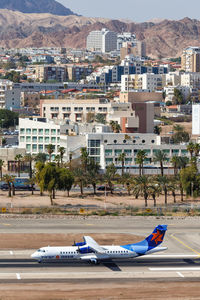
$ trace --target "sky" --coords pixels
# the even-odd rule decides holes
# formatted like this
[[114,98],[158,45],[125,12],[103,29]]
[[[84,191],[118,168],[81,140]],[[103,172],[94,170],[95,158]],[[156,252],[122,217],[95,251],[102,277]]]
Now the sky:
[[153,19],[172,19],[177,20],[182,18],[187,17],[198,19],[200,18],[200,0],[188,0],[190,1],[182,0],[56,0],[63,4],[74,12],[81,15],[88,17],[100,17],[114,19],[128,19],[137,22],[147,21]]

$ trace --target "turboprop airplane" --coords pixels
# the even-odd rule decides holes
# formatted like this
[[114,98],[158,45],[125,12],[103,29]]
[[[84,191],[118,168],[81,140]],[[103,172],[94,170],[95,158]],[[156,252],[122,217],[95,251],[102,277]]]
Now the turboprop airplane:
[[158,225],[150,235],[142,241],[138,243],[131,244],[119,246],[102,246],[97,243],[92,237],[88,236],[83,236],[83,243],[76,243],[70,247],[49,247],[51,246],[41,248],[32,254],[31,257],[39,262],[39,263],[44,262],[57,260],[58,261],[78,260],[83,261],[89,262],[93,264],[97,264],[102,261],[106,261],[114,259],[122,259],[133,258],[166,250],[168,247],[158,247],[163,241],[165,234],[167,230],[167,225]]

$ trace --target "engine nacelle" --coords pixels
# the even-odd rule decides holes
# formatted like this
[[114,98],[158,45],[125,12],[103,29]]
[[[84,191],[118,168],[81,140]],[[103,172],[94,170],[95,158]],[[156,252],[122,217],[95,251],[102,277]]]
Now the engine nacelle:
[[77,251],[82,254],[93,253],[93,250],[89,247],[81,247],[83,248],[79,248]]
[[98,264],[98,260],[94,258],[91,258],[90,261],[91,264],[97,265]]

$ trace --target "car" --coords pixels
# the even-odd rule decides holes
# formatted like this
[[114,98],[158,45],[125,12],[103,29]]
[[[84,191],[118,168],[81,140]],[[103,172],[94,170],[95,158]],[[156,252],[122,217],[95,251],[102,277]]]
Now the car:
[[110,191],[110,188],[106,186],[100,186],[96,189],[99,191],[106,191],[104,190],[109,191]]

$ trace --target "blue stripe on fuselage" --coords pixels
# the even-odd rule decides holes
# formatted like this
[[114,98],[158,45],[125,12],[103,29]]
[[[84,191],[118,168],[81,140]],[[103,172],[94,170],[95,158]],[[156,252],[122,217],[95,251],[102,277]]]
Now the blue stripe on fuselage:
[[142,241],[138,243],[132,244],[121,246],[121,247],[130,251],[135,252],[139,254],[145,254],[148,250],[148,242],[145,240]]

